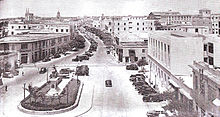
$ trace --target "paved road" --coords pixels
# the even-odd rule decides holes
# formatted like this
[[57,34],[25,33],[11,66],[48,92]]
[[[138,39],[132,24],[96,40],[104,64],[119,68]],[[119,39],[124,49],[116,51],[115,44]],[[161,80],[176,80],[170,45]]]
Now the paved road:
[[[146,115],[147,110],[151,110],[158,107],[158,104],[154,104],[144,103],[142,100],[142,96],[138,95],[134,88],[129,80],[129,76],[133,73],[137,73],[137,71],[129,71],[125,70],[125,66],[122,64],[118,64],[116,60],[114,60],[112,56],[107,54],[106,53],[105,47],[101,41],[97,39],[98,45],[99,43],[98,49],[94,56],[88,61],[84,61],[79,63],[70,61],[76,54],[71,55],[62,59],[58,59],[50,62],[46,64],[44,63],[37,63],[37,67],[57,65],[61,65],[66,66],[64,65],[74,66],[84,64],[88,64],[90,68],[90,76],[86,79],[94,85],[94,96],[91,110],[80,116],[87,117],[132,117],[136,116],[141,117]],[[3,109],[3,114],[9,116],[14,114],[10,112],[18,111],[16,107],[23,97],[23,91],[22,87],[24,82],[35,84],[39,85],[46,81],[46,74],[40,75],[40,78],[38,72],[36,68],[31,67],[27,69],[31,72],[25,73],[25,77],[19,77],[15,80],[8,83],[9,87],[9,91],[4,95],[8,98],[1,98],[4,102]],[[113,87],[105,87],[104,80],[112,80]],[[17,112],[16,116],[23,116],[24,114],[20,112]],[[80,53],[88,49],[89,42],[85,49],[80,51]],[[92,105],[89,102],[88,105]],[[86,88],[82,90],[87,90]],[[92,93],[92,91],[89,92]],[[59,115],[62,116],[62,114]],[[70,113],[72,112],[67,112]]]

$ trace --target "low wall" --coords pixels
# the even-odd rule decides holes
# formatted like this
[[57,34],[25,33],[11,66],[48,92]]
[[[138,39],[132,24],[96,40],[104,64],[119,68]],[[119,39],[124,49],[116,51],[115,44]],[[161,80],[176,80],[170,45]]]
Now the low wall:
[[21,106],[21,102],[20,104],[19,102],[18,109],[23,112],[28,114],[43,115],[49,115],[62,113],[72,110],[78,106],[81,96],[81,95],[83,88],[84,84],[82,83],[80,83],[80,86],[78,91],[77,96],[75,103],[71,106],[63,109],[48,111],[41,111],[29,110]]

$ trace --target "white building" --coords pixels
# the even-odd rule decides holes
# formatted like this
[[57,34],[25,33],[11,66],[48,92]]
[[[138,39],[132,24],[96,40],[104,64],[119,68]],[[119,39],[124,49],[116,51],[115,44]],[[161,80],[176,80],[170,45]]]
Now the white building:
[[212,30],[212,34],[218,34],[219,36],[220,32],[220,14],[211,14]]
[[203,37],[193,34],[180,31],[171,32],[163,31],[156,31],[149,34],[148,47],[148,56],[150,68],[150,72],[149,76],[150,76],[149,82],[157,89],[160,91],[165,91],[169,89],[171,83],[174,87],[179,88],[183,88],[182,92],[183,94],[185,90],[189,95],[185,95],[189,98],[190,98],[190,92],[192,88],[192,81],[190,85],[190,81],[193,79],[190,76],[191,72],[191,68],[187,66],[192,64],[194,59],[195,60],[203,60]]
[[118,61],[122,62],[131,63],[137,62],[138,60],[143,59],[147,60],[147,43],[147,39],[148,39],[146,35],[148,34],[138,34],[140,35],[132,34],[124,34],[119,36],[119,44],[117,48],[118,60]]
[[208,64],[213,66],[215,68],[219,68],[220,66],[220,38],[219,36],[214,34],[209,34],[211,35],[206,35],[206,38],[204,42],[204,62],[208,63]]

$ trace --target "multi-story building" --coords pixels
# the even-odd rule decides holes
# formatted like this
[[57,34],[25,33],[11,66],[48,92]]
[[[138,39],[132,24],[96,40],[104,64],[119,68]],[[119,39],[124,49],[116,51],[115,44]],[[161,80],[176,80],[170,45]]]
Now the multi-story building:
[[169,11],[167,12],[151,12],[148,17],[148,19],[152,19],[157,20],[159,21],[161,25],[165,25],[178,24],[192,24],[192,20],[193,16],[191,15],[183,15],[178,12],[175,12]]
[[209,29],[209,33],[212,33],[212,29],[211,16],[210,18],[211,14],[211,10],[206,9],[203,9],[199,10],[199,15],[194,15],[192,21],[193,19],[192,24],[194,26],[207,26]]
[[200,116],[205,117],[219,117],[220,115],[220,77],[220,71],[209,67],[209,65],[203,62],[194,62],[190,67],[192,68],[193,74],[193,92],[192,94],[194,102],[194,110],[198,112]]
[[220,14],[211,14],[212,30],[212,34],[216,34],[220,35]]
[[218,35],[214,34],[209,34],[211,35],[206,35],[206,39],[204,41],[204,62],[208,63],[210,65],[215,68],[220,68],[220,57],[219,59],[220,53],[220,37]]
[[[127,34],[125,35],[120,35],[119,40],[119,44],[117,48],[118,60],[118,61],[122,62],[131,63],[137,62],[138,60],[143,59],[147,60],[147,47],[148,49],[147,43],[148,45],[147,40],[148,40],[146,35],[140,36],[142,35],[131,34]],[[146,38],[141,38],[144,37]]]
[[148,47],[148,57],[150,68],[149,77],[148,82],[156,89],[161,92],[165,91],[169,91],[171,89],[175,91],[175,97],[181,101],[186,103],[188,108],[188,112],[192,110],[192,102],[191,92],[193,87],[192,86],[192,77],[190,77],[191,71],[190,67],[187,66],[193,64],[193,60],[203,60],[203,37],[196,34],[189,33],[181,31],[175,31],[171,32],[165,31],[154,31],[156,32],[152,32],[149,34]]
[[186,25],[166,25],[168,26],[163,26],[162,30],[171,31],[182,31],[196,34],[205,35],[209,34],[209,27],[207,26],[200,26]]
[[22,63],[31,63],[36,62],[43,59],[47,56],[49,56],[58,52],[61,48],[65,46],[71,41],[70,39],[70,35],[68,34],[25,34],[23,35],[16,35],[3,38],[0,41],[0,51],[7,52],[13,52],[18,53],[18,61],[20,61]]

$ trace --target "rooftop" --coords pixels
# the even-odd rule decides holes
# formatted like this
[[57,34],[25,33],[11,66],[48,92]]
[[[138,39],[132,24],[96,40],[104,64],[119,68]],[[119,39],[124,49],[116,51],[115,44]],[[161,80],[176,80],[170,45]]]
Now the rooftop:
[[171,38],[169,37],[179,37],[177,38],[181,37],[179,38],[190,37],[202,37],[202,36],[197,34],[181,31],[154,31],[149,34],[152,35],[166,37],[169,39]]
[[212,68],[209,67],[209,65],[203,62],[195,62],[195,60],[193,65],[190,65],[191,68],[196,70],[203,69],[203,75],[205,75],[211,80],[217,84],[220,85],[220,71],[216,69]]
[[0,43],[16,43],[29,42],[33,42],[41,40],[45,40],[53,38],[63,37],[64,36],[68,36],[68,34],[64,34],[56,33],[57,34],[53,33],[54,34],[50,33],[50,34],[48,33],[46,34],[30,34],[16,35],[2,38],[1,40],[0,38]]

